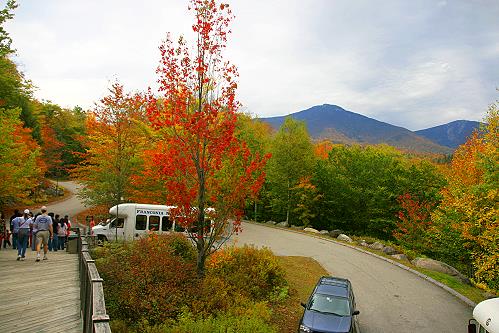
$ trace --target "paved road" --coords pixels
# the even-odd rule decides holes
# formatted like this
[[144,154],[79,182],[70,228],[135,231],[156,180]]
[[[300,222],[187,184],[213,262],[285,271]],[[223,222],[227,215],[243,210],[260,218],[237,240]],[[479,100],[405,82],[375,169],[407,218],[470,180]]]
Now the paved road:
[[[76,196],[77,195],[73,195],[62,201],[47,205],[48,211],[53,212],[62,216],[68,215],[71,221],[74,221],[73,215],[74,216],[85,209],[84,205],[80,201]],[[71,181],[67,181],[63,182],[59,182],[59,185],[63,187],[67,190],[75,194],[78,190],[80,186],[76,183]],[[39,212],[39,207],[33,211]]]
[[361,327],[363,333],[388,333],[393,332],[424,333],[447,332],[451,333],[466,332],[467,322],[472,315],[472,308],[442,289],[424,280],[413,274],[384,261],[329,241],[315,238],[302,234],[248,223],[244,223],[242,233],[232,240],[238,244],[253,244],[258,247],[265,246],[270,248],[277,255],[287,255],[312,257],[322,265],[330,274],[350,279],[353,285],[358,308],[360,312],[359,319]]

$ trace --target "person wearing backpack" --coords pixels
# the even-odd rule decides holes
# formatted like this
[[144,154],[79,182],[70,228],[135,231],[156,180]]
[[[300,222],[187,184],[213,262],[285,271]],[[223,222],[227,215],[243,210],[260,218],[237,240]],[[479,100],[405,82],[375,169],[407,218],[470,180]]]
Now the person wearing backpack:
[[13,224],[14,230],[17,230],[17,245],[18,253],[17,260],[25,261],[25,255],[28,242],[29,233],[30,231],[30,227],[29,210],[25,208],[23,216],[16,217],[12,222]]
[[64,250],[65,246],[65,244],[67,229],[65,218],[62,219],[61,218],[59,223],[58,230],[58,249],[60,250]]
[[52,249],[54,252],[58,251],[59,247],[58,233],[60,218],[59,219],[59,214],[56,214],[53,223],[53,234]]

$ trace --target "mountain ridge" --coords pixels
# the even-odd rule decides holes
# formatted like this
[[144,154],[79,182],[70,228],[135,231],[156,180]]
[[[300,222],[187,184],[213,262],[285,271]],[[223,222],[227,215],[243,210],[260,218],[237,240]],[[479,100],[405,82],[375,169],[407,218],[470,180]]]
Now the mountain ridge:
[[276,130],[281,126],[286,117],[291,117],[297,120],[304,121],[312,138],[317,139],[328,139],[334,142],[343,143],[379,144],[383,143],[391,145],[404,150],[447,154],[451,153],[453,149],[436,143],[405,128],[377,120],[345,109],[337,105],[331,104],[321,104],[284,116],[260,118],[260,120],[269,124]]

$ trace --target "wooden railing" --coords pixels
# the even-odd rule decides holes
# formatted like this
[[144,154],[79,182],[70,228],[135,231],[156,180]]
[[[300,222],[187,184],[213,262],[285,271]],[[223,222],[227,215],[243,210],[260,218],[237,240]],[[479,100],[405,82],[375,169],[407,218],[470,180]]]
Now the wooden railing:
[[83,322],[83,333],[110,333],[109,317],[106,312],[103,288],[103,280],[99,275],[94,261],[89,254],[89,245],[86,240],[85,236],[81,235],[79,229],[77,229],[78,239],[79,268],[80,288],[80,311]]

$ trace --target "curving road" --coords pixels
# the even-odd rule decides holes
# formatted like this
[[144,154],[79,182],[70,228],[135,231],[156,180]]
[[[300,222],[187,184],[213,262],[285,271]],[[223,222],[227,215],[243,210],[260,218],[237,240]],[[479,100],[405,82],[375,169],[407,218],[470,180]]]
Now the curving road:
[[472,317],[472,308],[462,302],[444,290],[424,280],[413,274],[384,261],[338,244],[299,233],[248,223],[243,223],[243,232],[231,240],[237,244],[252,244],[258,247],[267,246],[277,255],[292,256],[305,256],[314,258],[332,275],[350,279],[356,296],[357,306],[360,311],[359,322],[363,333],[398,333],[402,332],[413,333],[424,333],[447,332],[451,333],[466,332],[468,319]]
[[[338,244],[299,233],[243,222],[243,232],[233,238],[232,242],[236,244],[252,244],[259,247],[265,246],[273,250],[274,254],[312,257],[317,261],[332,275],[348,278],[352,281],[358,307],[360,311],[359,320],[363,333],[425,333],[446,332],[451,333],[466,332],[467,321],[472,315],[472,308],[462,302],[444,290],[426,281],[411,273],[384,261]],[[86,209],[75,195],[65,200],[48,206],[49,210],[63,215],[67,214],[72,216]],[[75,182],[60,182],[62,186],[74,193],[79,189]]]
[[[72,223],[75,215],[85,210],[85,207],[75,194],[77,193],[79,188],[79,184],[71,181],[65,181],[63,182],[59,182],[59,185],[64,188],[68,191],[72,193],[67,199],[50,204],[46,205],[49,212],[53,212],[62,216],[68,215]],[[34,210],[36,213],[39,209],[39,208]]]

